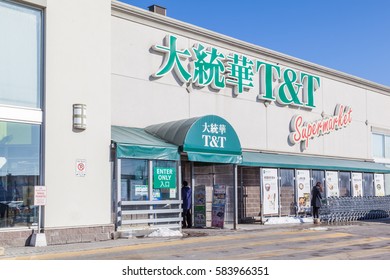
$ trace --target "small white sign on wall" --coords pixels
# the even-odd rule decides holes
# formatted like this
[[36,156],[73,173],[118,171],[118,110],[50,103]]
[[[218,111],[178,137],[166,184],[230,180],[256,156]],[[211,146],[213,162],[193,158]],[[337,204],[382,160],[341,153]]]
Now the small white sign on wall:
[[76,162],[75,168],[75,172],[76,176],[81,177],[85,177],[86,175],[86,160],[84,159],[77,159]]

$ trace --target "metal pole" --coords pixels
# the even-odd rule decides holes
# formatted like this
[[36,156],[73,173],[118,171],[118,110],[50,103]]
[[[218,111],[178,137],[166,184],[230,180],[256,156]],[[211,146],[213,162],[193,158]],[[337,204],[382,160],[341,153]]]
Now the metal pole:
[[39,214],[38,215],[38,233],[41,233],[41,219],[42,215],[41,211],[43,210],[41,210],[42,208],[40,204],[38,207]]
[[262,173],[263,169],[261,167],[260,169],[260,205],[261,205],[260,209],[261,213],[260,212],[261,216],[261,222],[263,225],[264,221],[264,211],[263,190],[264,190],[263,186],[263,182]]
[[277,175],[278,181],[277,179],[278,185],[278,212],[280,218],[282,215],[282,210],[281,197],[282,199],[281,192],[281,171],[278,167],[277,171]]
[[[152,160],[148,160],[148,183],[149,201],[152,201],[153,189],[153,173],[154,175],[153,168],[153,164]],[[156,218],[157,214],[150,214],[149,217],[149,219],[153,219]],[[153,204],[150,204],[149,209],[152,210],[153,210]],[[149,226],[154,224],[152,223],[148,223]]]
[[[195,180],[195,171],[194,162],[191,162],[191,189],[192,195],[191,210],[192,220],[194,224],[194,203],[195,199],[194,196]],[[205,204],[206,206],[206,201]]]
[[[182,168],[181,159],[179,159],[179,160],[177,163],[178,176],[177,180],[178,180],[177,186],[178,196],[177,196],[179,201],[183,200],[182,199],[181,194],[182,176]],[[180,220],[182,216],[182,203],[180,203],[179,207],[181,210],[178,214],[179,222],[178,224],[180,232],[182,232],[182,221]]]
[[120,228],[121,224],[121,161],[122,160],[118,159],[116,161],[117,166],[116,171],[117,169],[116,180],[117,189],[116,200],[116,227],[117,229]]
[[233,165],[234,171],[234,225],[233,229],[235,230],[237,229],[238,217],[238,168],[237,164],[235,164]]

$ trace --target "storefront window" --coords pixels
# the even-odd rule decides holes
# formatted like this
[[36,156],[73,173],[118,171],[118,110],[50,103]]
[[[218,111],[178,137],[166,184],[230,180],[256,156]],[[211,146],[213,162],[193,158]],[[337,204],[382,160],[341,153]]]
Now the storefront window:
[[0,104],[37,108],[41,108],[42,53],[42,11],[14,4],[0,0],[0,98]]
[[292,169],[280,169],[281,183],[281,187],[289,188],[294,186],[294,170]]
[[384,179],[385,177],[384,181],[385,185],[385,195],[390,195],[390,174],[385,174],[384,177],[385,175]]
[[157,160],[153,162],[153,200],[178,200],[177,174],[176,161],[165,161]]
[[311,187],[315,185],[318,182],[322,183],[322,190],[321,194],[324,199],[325,197],[325,189],[326,191],[325,184],[325,171],[321,170],[312,170],[312,176],[313,180],[312,185]]
[[351,184],[350,182],[351,176],[350,172],[340,172],[339,175],[340,183],[339,185],[340,197],[344,197],[351,196]]
[[281,205],[281,214],[284,215],[295,215],[295,204],[294,183],[294,170],[292,169],[280,169],[281,185],[281,199],[280,203]]
[[374,196],[374,189],[373,187],[374,177],[372,173],[364,173],[363,176],[363,195],[366,196]]
[[372,135],[373,151],[373,156],[379,158],[384,158],[385,154],[384,145],[384,135],[378,134],[374,134]]
[[0,228],[9,227],[13,227],[30,226],[38,223],[38,211],[37,207],[33,205],[33,186],[40,184],[40,125],[0,122]]
[[126,201],[142,201],[149,200],[148,182],[149,178],[148,173],[148,160],[130,159],[121,159],[121,200]]
[[390,159],[390,136],[386,135],[385,136],[385,158],[386,158]]
[[375,133],[373,134],[372,135],[372,141],[373,157],[378,158],[383,158],[390,159],[390,136],[383,134]]

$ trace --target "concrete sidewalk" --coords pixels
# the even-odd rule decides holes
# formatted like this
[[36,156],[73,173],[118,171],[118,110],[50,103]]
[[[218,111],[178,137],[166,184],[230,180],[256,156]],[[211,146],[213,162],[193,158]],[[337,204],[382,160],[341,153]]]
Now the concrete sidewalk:
[[150,244],[160,242],[175,240],[184,238],[199,237],[213,235],[229,235],[244,231],[264,231],[277,229],[281,231],[288,230],[306,229],[314,226],[313,224],[305,223],[299,224],[285,224],[271,225],[249,224],[239,224],[237,230],[230,229],[206,228],[198,229],[200,228],[182,229],[183,237],[162,237],[120,238],[106,241],[83,243],[76,243],[60,245],[52,245],[41,247],[26,246],[24,247],[5,247],[4,250],[3,255],[0,254],[0,259],[10,259],[18,257],[25,257],[39,255],[62,253],[70,252],[85,251],[111,248],[124,246],[128,246],[148,243]]

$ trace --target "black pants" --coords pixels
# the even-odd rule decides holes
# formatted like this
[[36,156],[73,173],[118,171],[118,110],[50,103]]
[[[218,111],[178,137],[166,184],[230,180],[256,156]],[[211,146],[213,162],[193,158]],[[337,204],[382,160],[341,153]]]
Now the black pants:
[[313,218],[319,218],[319,211],[320,207],[313,206]]
[[192,216],[191,209],[183,209],[182,216],[183,220],[182,223],[182,227],[185,228],[191,228],[192,226]]

